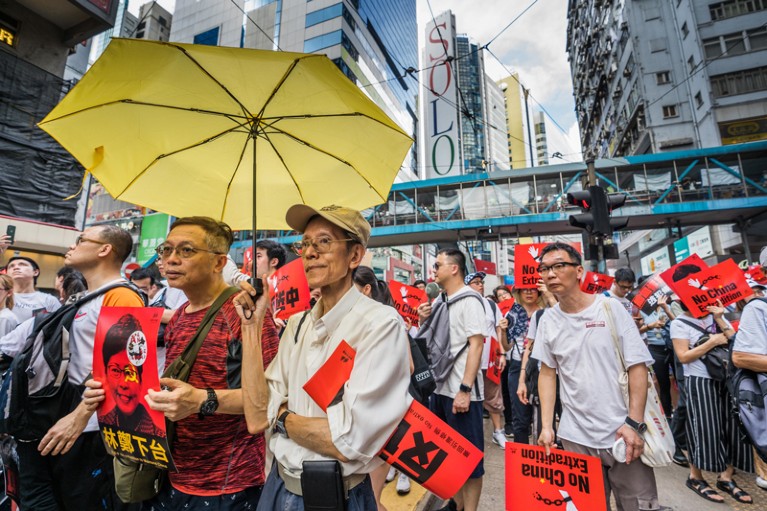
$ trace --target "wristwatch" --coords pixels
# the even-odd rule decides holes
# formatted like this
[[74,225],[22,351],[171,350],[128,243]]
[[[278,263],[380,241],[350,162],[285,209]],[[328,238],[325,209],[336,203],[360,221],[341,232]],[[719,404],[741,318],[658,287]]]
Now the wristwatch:
[[291,410],[287,409],[278,417],[274,427],[274,432],[280,434],[286,438],[289,438],[285,425],[285,421],[288,415],[294,413]]
[[206,416],[210,416],[214,414],[218,408],[219,404],[215,391],[211,388],[207,388],[207,398],[201,405],[198,415],[199,418],[202,419]]
[[472,387],[468,385],[461,383],[459,387],[459,390],[460,392],[471,393],[472,389]]
[[642,423],[635,421],[629,417],[626,417],[625,424],[626,424],[640,434],[644,434],[646,432],[647,428],[646,424],[642,422]]

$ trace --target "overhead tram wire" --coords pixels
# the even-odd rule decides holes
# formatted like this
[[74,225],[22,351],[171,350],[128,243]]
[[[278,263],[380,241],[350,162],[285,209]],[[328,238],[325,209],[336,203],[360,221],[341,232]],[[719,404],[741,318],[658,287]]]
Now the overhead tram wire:
[[278,51],[284,51],[272,37],[266,32],[246,13],[242,7],[236,3],[236,0],[229,0],[243,15],[248,20],[272,43],[274,47],[276,47]]

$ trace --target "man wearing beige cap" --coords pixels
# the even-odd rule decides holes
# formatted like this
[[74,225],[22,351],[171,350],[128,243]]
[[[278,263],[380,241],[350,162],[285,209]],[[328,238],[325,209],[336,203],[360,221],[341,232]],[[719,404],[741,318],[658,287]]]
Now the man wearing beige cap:
[[[377,507],[368,474],[383,463],[377,455],[406,412],[412,399],[408,394],[409,374],[408,338],[395,310],[366,297],[353,285],[352,272],[362,262],[371,227],[358,211],[335,205],[318,209],[296,204],[287,211],[287,224],[304,235],[295,247],[301,256],[310,289],[320,288],[322,296],[308,314],[295,314],[288,322],[282,336],[277,356],[265,372],[265,386],[262,378],[243,377],[246,416],[251,433],[268,426],[274,429],[268,446],[274,455],[274,462],[257,509],[302,510],[320,506],[324,509],[370,510]],[[327,362],[343,340],[355,351],[350,377],[344,384],[323,380],[323,386],[341,389],[324,413],[303,387]],[[259,374],[263,366],[258,358],[258,350],[248,343],[257,343],[257,336],[244,336],[243,373]],[[241,294],[237,307],[254,310],[253,321],[266,313]],[[268,403],[262,398],[268,393]]]

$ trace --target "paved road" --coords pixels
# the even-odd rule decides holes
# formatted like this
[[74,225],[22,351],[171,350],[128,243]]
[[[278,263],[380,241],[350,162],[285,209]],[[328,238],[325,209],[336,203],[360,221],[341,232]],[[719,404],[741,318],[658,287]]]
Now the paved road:
[[[754,482],[755,476],[751,474],[736,474],[735,479],[743,489],[750,493],[754,499],[754,505],[740,504],[726,494],[724,505],[707,501],[695,494],[684,485],[689,470],[675,465],[666,468],[655,470],[661,504],[672,507],[676,511],[728,511],[732,510],[767,511],[767,492],[758,488]],[[505,496],[504,469],[504,452],[496,445],[491,442],[491,429],[489,421],[485,421],[485,472],[482,496],[479,509],[483,511],[504,511]],[[706,478],[712,486],[716,479],[715,474],[705,473]],[[442,506],[441,502],[435,502],[431,509],[437,509]]]

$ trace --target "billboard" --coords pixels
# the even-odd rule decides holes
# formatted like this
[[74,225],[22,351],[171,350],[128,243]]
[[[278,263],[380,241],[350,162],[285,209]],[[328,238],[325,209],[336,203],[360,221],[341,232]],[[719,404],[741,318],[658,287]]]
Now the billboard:
[[423,86],[425,132],[424,137],[426,178],[461,174],[461,151],[459,129],[457,87],[457,78],[452,60],[455,56],[455,19],[449,9],[427,24],[426,31],[424,55],[425,76],[422,80]]

